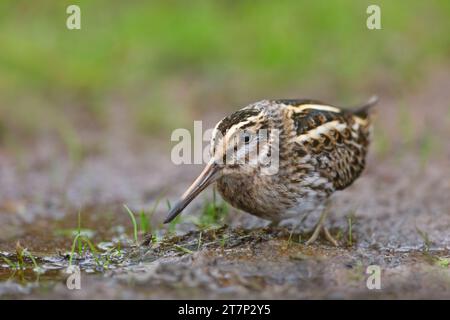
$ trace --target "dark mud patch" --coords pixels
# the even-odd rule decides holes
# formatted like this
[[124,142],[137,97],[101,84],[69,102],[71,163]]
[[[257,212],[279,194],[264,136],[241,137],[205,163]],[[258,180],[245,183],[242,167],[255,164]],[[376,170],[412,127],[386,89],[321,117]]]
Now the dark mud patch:
[[[12,270],[3,264],[0,270],[0,295],[4,298],[136,298],[281,298],[293,299],[304,298],[393,298],[450,297],[450,269],[448,263],[450,252],[446,250],[429,250],[402,252],[387,250],[383,251],[349,247],[336,248],[320,242],[312,247],[293,239],[306,238],[305,234],[292,234],[285,228],[233,229],[225,226],[221,228],[189,232],[183,235],[168,236],[155,243],[127,248],[104,268],[100,268],[91,254],[78,257],[73,262],[81,268],[81,290],[69,290],[66,285],[69,256],[63,255],[35,257],[39,265],[45,270],[41,274],[33,271],[31,261],[27,261],[24,270]],[[366,284],[368,276],[366,270],[369,265],[378,265],[381,269],[381,290],[369,290]],[[0,256],[6,256],[14,262],[14,255],[3,252]]]

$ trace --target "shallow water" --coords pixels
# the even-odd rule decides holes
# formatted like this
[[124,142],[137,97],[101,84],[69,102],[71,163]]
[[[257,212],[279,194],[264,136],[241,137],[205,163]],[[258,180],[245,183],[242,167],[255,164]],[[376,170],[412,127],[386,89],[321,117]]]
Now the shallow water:
[[[388,249],[376,250],[353,246],[332,247],[322,240],[310,247],[301,244],[308,234],[291,233],[285,228],[260,228],[252,229],[234,228],[224,227],[164,237],[157,242],[146,245],[136,246],[128,238],[119,252],[110,249],[117,247],[117,242],[100,242],[96,258],[91,252],[74,256],[72,263],[81,269],[81,290],[69,290],[66,283],[70,275],[67,271],[69,266],[70,252],[54,254],[32,252],[41,271],[33,270],[33,263],[26,256],[24,269],[14,270],[6,264],[0,264],[0,295],[4,298],[203,298],[342,298],[410,297],[416,298],[430,295],[436,297],[450,297],[450,271],[448,263],[450,251],[430,248],[392,250]],[[382,290],[369,290],[366,286],[367,276],[366,267],[373,264],[380,265],[382,272]],[[15,253],[1,252],[0,257],[5,257],[15,263],[17,258]]]

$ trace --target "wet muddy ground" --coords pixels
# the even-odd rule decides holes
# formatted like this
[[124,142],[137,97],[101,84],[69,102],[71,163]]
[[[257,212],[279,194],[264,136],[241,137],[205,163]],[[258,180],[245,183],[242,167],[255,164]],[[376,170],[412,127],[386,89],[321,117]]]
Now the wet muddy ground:
[[[289,298],[450,298],[450,111],[450,93],[447,89],[450,79],[443,72],[433,75],[412,94],[393,98],[385,97],[379,107],[375,138],[366,171],[350,188],[334,196],[332,213],[327,222],[331,232],[340,241],[340,247],[334,247],[322,239],[309,247],[303,244],[318,217],[309,217],[304,225],[293,231],[290,226],[270,228],[267,222],[230,208],[221,218],[211,217],[211,189],[189,206],[178,224],[163,227],[161,223],[169,206],[200,171],[198,166],[173,166],[170,161],[170,149],[155,141],[147,141],[136,146],[128,135],[113,129],[107,143],[101,143],[101,150],[75,162],[53,147],[51,140],[30,147],[25,154],[0,149],[0,297],[28,299],[43,298],[81,299],[116,298]],[[381,271],[381,290],[368,290],[366,267],[377,264]],[[66,284],[69,265],[81,267],[81,290],[69,290]],[[136,215],[138,227],[138,245],[134,239],[132,223],[122,204],[127,204]],[[142,209],[147,220],[141,222],[139,213]],[[144,223],[147,233],[140,232]],[[215,205],[223,207],[220,198]],[[79,230],[82,235],[75,241]]]

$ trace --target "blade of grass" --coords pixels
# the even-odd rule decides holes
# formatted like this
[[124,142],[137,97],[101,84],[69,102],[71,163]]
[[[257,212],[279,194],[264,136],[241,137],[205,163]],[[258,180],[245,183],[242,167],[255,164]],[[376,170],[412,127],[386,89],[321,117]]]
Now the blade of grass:
[[[81,210],[79,210],[78,213],[78,222],[77,231],[78,235],[81,235]],[[82,253],[82,244],[81,239],[78,239],[78,254],[81,255]]]
[[432,244],[432,242],[429,237],[428,235],[429,234],[424,231],[420,229],[416,226],[416,230],[424,242],[424,251],[429,251],[429,249]]
[[217,214],[216,196],[216,187],[214,184],[213,191],[213,205],[214,213]]
[[79,238],[80,238],[80,234],[77,234],[74,238],[72,245],[71,252],[69,259],[69,266],[73,265],[72,264],[73,256],[75,252],[75,248]]
[[226,242],[228,239],[228,238],[224,233],[220,239],[220,245],[222,249],[223,250],[225,246]]
[[44,271],[45,270],[38,265],[36,260],[32,254],[26,249],[24,250],[24,254],[28,256],[31,260],[34,266],[34,268],[33,270],[38,273],[43,273]]
[[197,247],[197,251],[200,251],[202,242],[202,232],[200,232],[199,235],[198,243]]
[[351,246],[352,246],[353,242],[352,227],[352,216],[349,216],[348,219],[348,245]]
[[136,221],[135,217],[133,213],[128,207],[128,206],[124,204],[125,205],[123,205],[130,217],[132,221],[133,227],[134,236],[134,240],[137,245],[138,242],[138,230]]
[[17,265],[12,262],[12,261],[5,257],[2,257],[5,262],[7,263],[10,268],[15,270],[16,268],[17,270]]
[[18,265],[20,269],[24,268],[25,263],[24,262],[23,255],[24,250],[20,243],[20,241],[19,240],[16,244],[16,256],[18,261]]
[[146,234],[151,228],[150,225],[149,220],[144,211],[142,210],[141,209],[139,216],[140,214],[140,230],[142,234]]
[[88,245],[91,251],[92,255],[93,256],[95,261],[96,261],[97,265],[102,266],[98,257],[98,252],[95,248],[95,247],[92,243],[88,238],[83,237],[82,240],[84,242]]

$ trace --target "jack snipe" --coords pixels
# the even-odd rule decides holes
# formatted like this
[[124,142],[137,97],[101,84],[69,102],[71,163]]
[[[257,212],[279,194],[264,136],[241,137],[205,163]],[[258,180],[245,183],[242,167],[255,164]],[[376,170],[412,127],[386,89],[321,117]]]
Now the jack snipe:
[[[328,241],[337,244],[323,224],[327,214],[328,198],[335,191],[345,189],[360,175],[364,168],[371,128],[369,109],[377,103],[375,96],[363,106],[352,110],[348,110],[311,100],[263,100],[250,105],[226,117],[217,124],[212,134],[211,143],[211,159],[200,175],[183,195],[179,202],[171,209],[164,223],[170,222],[203,190],[214,181],[223,198],[235,207],[254,215],[277,223],[287,218],[303,218],[315,211],[322,211],[319,221],[307,244],[314,242],[322,229]],[[271,174],[264,171],[268,164],[260,162],[261,156],[270,157],[277,153],[277,171]],[[265,139],[258,133],[265,130],[268,134]],[[251,156],[256,154],[257,161],[251,161]]]

